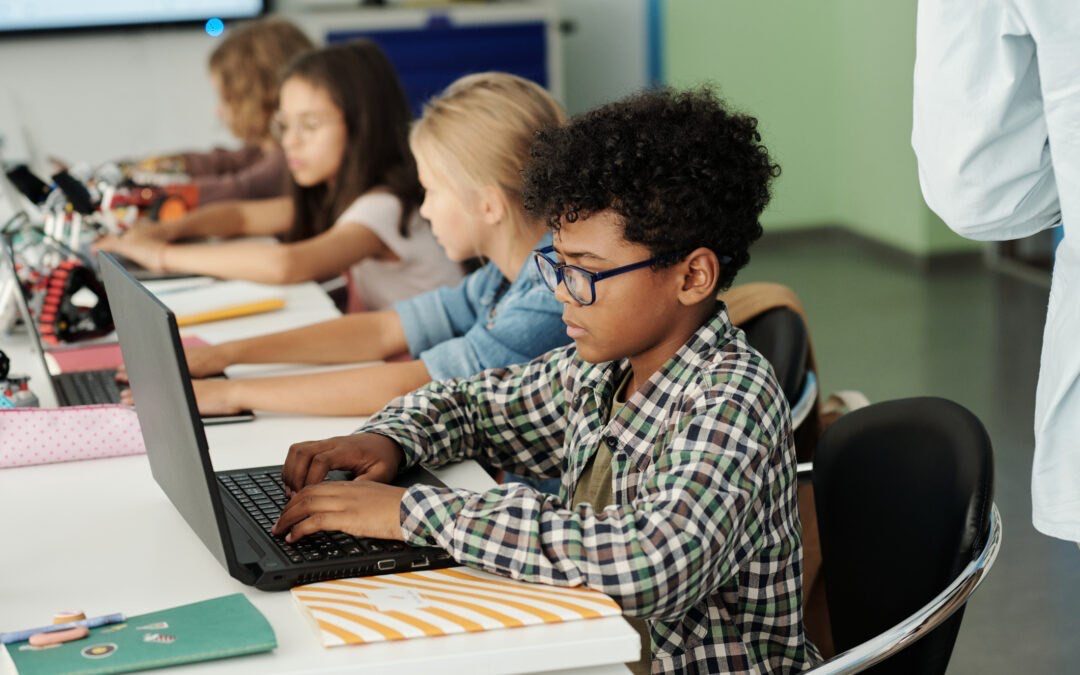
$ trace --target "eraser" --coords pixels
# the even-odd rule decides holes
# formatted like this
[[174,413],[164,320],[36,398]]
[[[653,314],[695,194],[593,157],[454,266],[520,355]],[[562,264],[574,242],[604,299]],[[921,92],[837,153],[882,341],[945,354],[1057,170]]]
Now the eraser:
[[89,635],[89,629],[84,626],[79,626],[71,629],[59,631],[40,633],[34,635],[29,638],[29,645],[39,647],[64,643],[85,638]]

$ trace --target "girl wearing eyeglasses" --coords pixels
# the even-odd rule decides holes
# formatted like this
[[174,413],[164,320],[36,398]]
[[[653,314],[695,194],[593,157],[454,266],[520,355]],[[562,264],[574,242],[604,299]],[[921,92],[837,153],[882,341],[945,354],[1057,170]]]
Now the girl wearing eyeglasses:
[[200,410],[207,414],[252,409],[327,415],[362,415],[374,413],[391,400],[431,381],[464,377],[487,369],[525,362],[569,341],[560,303],[545,285],[533,253],[553,243],[544,222],[528,215],[522,201],[522,173],[534,135],[539,129],[561,126],[566,118],[560,106],[537,84],[503,73],[484,73],[461,78],[428,105],[409,136],[425,193],[420,213],[431,222],[431,231],[453,261],[482,257],[487,263],[460,282],[399,302],[387,310],[356,313],[309,327],[188,351],[189,369],[194,377],[213,375],[231,364],[281,362],[323,364],[374,361],[407,352],[410,358],[368,367],[299,376],[197,381],[193,382]]
[[[392,66],[374,42],[360,41],[304,53],[289,64],[281,83],[278,110],[271,123],[271,131],[280,142],[293,183],[291,196],[264,200],[220,203],[200,210],[175,223],[138,227],[121,237],[108,237],[99,241],[96,248],[125,255],[150,270],[190,273],[276,284],[329,280],[345,273],[350,277],[350,296],[369,309],[380,310],[418,294],[462,279],[460,265],[448,259],[417,210],[424,196],[408,144],[409,107]],[[240,240],[223,243],[175,244],[176,240],[210,236],[229,238],[269,236],[279,241]]]

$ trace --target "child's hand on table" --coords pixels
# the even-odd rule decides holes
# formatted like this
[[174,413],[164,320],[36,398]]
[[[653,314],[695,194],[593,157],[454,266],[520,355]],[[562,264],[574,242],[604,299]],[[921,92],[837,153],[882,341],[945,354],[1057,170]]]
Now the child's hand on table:
[[105,251],[123,256],[137,263],[148,270],[156,272],[164,271],[162,257],[167,243],[163,240],[151,237],[140,231],[130,231],[123,236],[107,235],[94,242],[92,246],[94,251]]
[[190,376],[194,378],[202,378],[218,376],[225,372],[226,367],[234,364],[225,351],[220,345],[209,345],[205,346],[193,346],[184,348]]

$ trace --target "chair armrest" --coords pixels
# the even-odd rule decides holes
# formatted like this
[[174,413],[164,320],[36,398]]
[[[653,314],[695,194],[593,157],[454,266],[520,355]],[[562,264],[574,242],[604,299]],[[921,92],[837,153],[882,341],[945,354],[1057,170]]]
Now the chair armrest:
[[965,604],[984,579],[997,557],[1001,542],[1001,519],[996,504],[993,505],[985,544],[975,557],[945,589],[928,603],[903,621],[879,635],[805,672],[817,675],[844,675],[861,672],[897,653],[919,640],[940,625]]
[[812,460],[807,462],[801,462],[797,463],[797,477],[800,481],[804,479],[808,480],[811,478],[813,470],[813,464]]
[[813,371],[807,371],[803,387],[798,400],[793,405],[791,410],[792,424],[792,429],[797,429],[807,418],[811,412],[817,399],[818,389],[816,376]]

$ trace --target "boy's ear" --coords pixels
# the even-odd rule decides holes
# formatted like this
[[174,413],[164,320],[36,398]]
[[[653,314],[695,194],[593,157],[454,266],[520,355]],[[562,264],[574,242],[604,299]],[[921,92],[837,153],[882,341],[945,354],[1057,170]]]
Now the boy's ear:
[[479,205],[481,218],[485,225],[493,226],[498,224],[504,220],[508,211],[506,199],[505,195],[502,190],[495,186],[485,186],[479,189]]
[[682,285],[680,289],[678,299],[683,305],[690,306],[716,296],[721,272],[719,260],[716,255],[711,249],[703,247],[695,250],[682,260],[678,267]]

